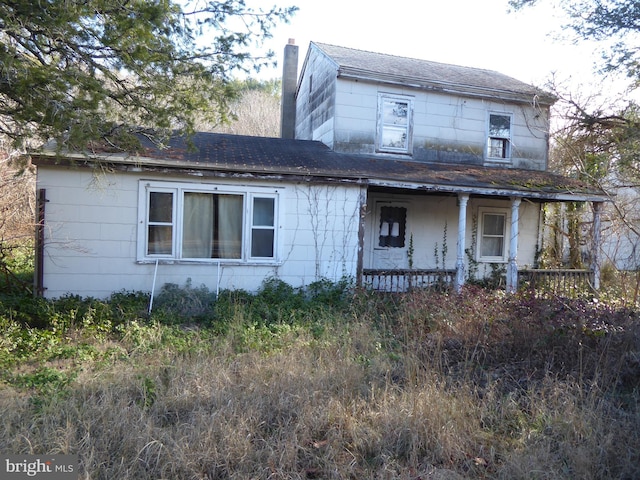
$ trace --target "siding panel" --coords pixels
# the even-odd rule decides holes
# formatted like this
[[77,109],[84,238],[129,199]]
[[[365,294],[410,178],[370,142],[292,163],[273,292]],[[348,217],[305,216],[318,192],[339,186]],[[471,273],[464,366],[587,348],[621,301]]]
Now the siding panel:
[[[92,174],[87,170],[39,167],[38,187],[47,189],[44,283],[46,297],[57,297],[69,293],[103,298],[121,289],[151,291],[155,263],[140,263],[136,262],[139,174],[128,173],[110,174],[104,179],[110,182],[113,194],[100,195],[92,188]],[[258,289],[266,277],[276,276],[294,286],[303,286],[324,277],[337,281],[344,275],[355,277],[357,261],[357,214],[359,210],[359,187],[349,186],[299,185],[283,183],[279,185],[283,224],[279,225],[281,245],[279,262],[271,264],[191,263],[160,263],[156,282],[157,290],[165,283],[185,284],[189,278],[194,286],[205,285],[211,290],[240,288],[253,291]],[[172,178],[165,175],[144,175],[146,180],[171,180],[190,182],[189,178]],[[233,184],[229,181],[213,182],[210,185]],[[274,186],[256,181],[255,186]],[[71,188],[58,188],[58,185],[75,186]]]

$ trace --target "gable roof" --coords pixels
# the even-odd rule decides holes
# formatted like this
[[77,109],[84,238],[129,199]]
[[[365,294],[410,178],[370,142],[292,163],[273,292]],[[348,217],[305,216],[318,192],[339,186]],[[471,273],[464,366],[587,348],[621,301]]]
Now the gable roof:
[[506,98],[529,102],[535,101],[541,104],[550,105],[555,102],[555,97],[540,89],[496,71],[448,64],[431,61],[379,53],[315,42],[311,42],[309,52],[313,48],[317,49],[333,60],[338,70],[338,77],[385,82],[412,86],[427,89],[465,93],[470,95]]
[[372,187],[397,188],[427,192],[451,194],[462,193],[497,196],[512,196],[549,201],[604,201],[608,198],[601,190],[595,189],[575,179],[559,176],[548,172],[516,169],[420,162],[376,157],[372,155],[338,153],[318,141],[312,141],[197,132],[191,139],[191,147],[184,137],[175,136],[169,139],[165,148],[159,148],[142,136],[142,149],[137,155],[95,151],[90,154],[57,154],[53,149],[32,154],[35,165],[62,165],[71,163],[77,166],[84,165],[106,164],[117,170],[148,171],[204,176],[333,183],[354,183]]

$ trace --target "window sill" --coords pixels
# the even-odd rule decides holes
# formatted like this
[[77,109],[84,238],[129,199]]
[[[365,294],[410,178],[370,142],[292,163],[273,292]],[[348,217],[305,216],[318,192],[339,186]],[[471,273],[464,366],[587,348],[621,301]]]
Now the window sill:
[[393,156],[406,157],[410,157],[414,155],[411,151],[407,151],[403,150],[402,151],[394,150],[386,150],[377,148],[375,151],[376,154]]
[[504,258],[490,257],[487,257],[476,260],[476,262],[486,264],[506,264],[508,263],[508,259]]
[[484,164],[487,165],[493,164],[504,165],[508,164],[507,165],[512,163],[512,159],[510,158],[485,158]]
[[233,260],[207,260],[207,261],[159,258],[157,259],[148,259],[136,260],[135,264],[142,265],[155,265],[156,261],[160,265],[185,265],[210,266],[218,267],[218,265],[223,266],[281,266],[284,262],[275,260],[266,260],[262,261],[254,260],[249,261]]

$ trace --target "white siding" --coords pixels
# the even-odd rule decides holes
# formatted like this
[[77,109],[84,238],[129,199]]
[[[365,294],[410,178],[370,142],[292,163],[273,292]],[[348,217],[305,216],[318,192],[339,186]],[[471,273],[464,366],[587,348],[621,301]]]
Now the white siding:
[[[489,112],[504,112],[512,115],[512,157],[509,165],[518,168],[545,170],[547,165],[547,148],[548,108],[541,109],[531,105],[506,103],[498,100],[494,101],[414,89],[337,79],[334,120],[335,124],[333,147],[336,151],[375,154],[378,94],[383,93],[411,96],[414,102],[413,127],[413,158],[420,161],[437,161],[480,164],[484,163],[487,138],[487,122]],[[325,135],[325,143],[330,144]]]
[[[169,178],[165,175],[92,173],[85,168],[38,167],[38,188],[47,189],[44,264],[44,284],[46,297],[58,297],[67,293],[104,298],[116,291],[127,290],[151,291],[155,264],[136,262],[139,179],[190,182],[189,178]],[[159,263],[156,289],[166,283],[184,284],[189,278],[194,286],[205,285],[214,292],[218,288],[257,290],[265,278],[275,276],[294,286],[303,286],[323,278],[335,280],[356,274],[359,200],[359,187],[283,184],[279,186],[282,224],[278,226],[281,243],[278,261],[267,265],[218,263]],[[220,184],[233,182],[212,180],[203,183]]]

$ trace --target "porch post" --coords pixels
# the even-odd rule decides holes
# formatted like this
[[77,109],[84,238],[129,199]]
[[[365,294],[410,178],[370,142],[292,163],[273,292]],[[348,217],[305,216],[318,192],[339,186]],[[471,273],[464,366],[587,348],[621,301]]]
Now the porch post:
[[469,194],[459,194],[458,198],[459,210],[458,229],[457,250],[456,271],[455,288],[456,292],[460,292],[465,282],[465,269],[464,258],[465,250],[466,228],[466,215],[467,205],[469,198]]
[[593,273],[593,288],[597,291],[600,287],[600,254],[601,232],[601,202],[593,202],[593,225],[591,255],[592,263],[591,261],[591,266]]
[[508,293],[516,293],[518,286],[518,274],[517,259],[518,247],[519,225],[519,207],[521,203],[521,198],[512,197],[511,210],[511,229],[510,236],[509,253],[506,278],[506,288]]
[[360,186],[359,203],[358,241],[357,260],[356,271],[356,285],[360,288],[363,284],[364,254],[365,221],[367,209],[367,186]]

